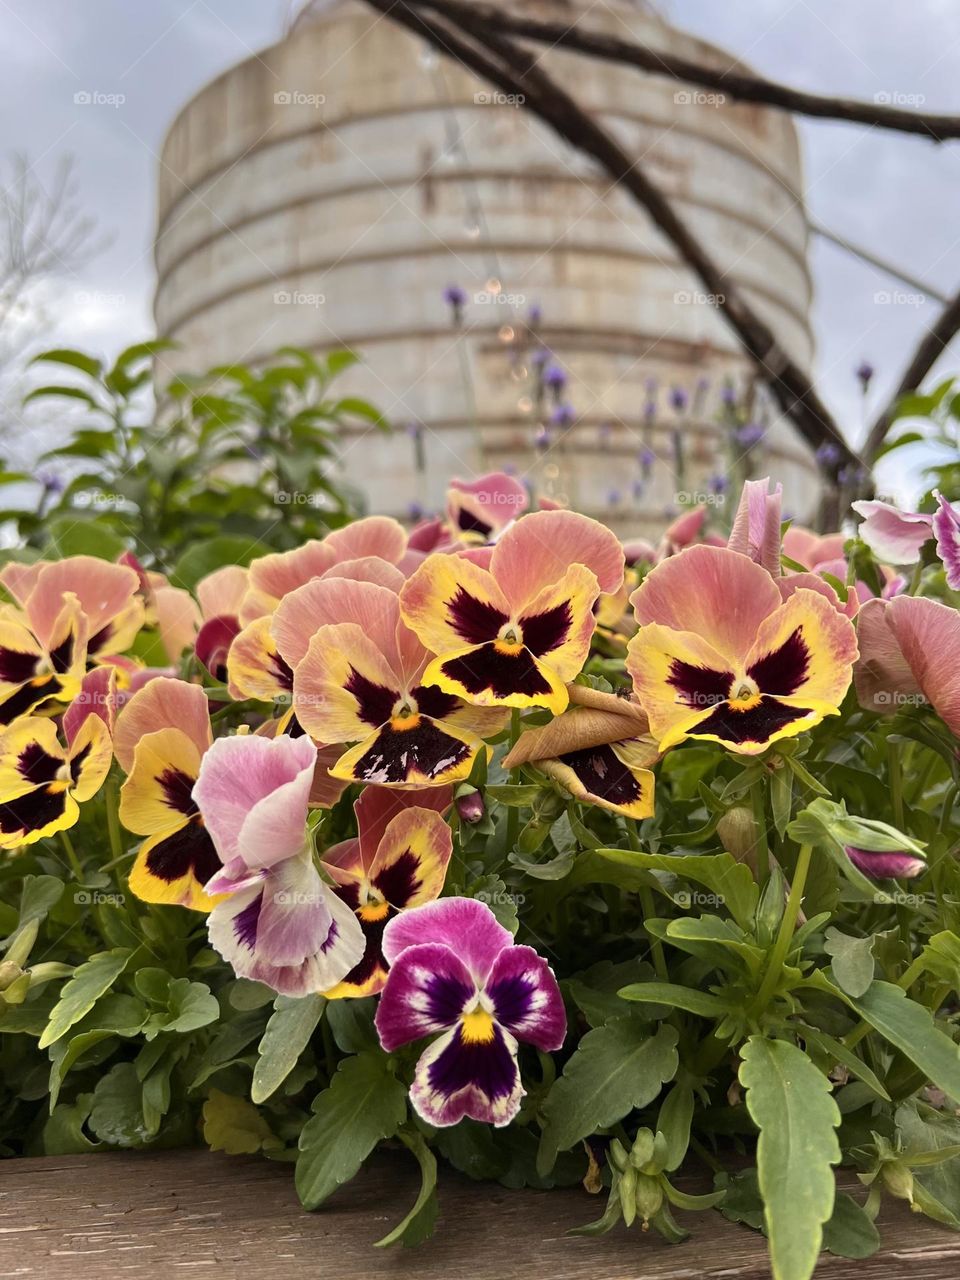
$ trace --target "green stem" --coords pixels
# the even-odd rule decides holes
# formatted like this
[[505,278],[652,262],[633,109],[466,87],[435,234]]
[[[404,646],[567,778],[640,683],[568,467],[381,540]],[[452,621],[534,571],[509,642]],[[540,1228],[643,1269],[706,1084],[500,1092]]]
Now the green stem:
[[763,888],[770,874],[770,859],[767,833],[765,776],[761,776],[750,787],[750,798],[754,819],[757,825],[756,856],[757,866],[756,873],[758,884]]
[[[894,824],[899,831],[904,831],[903,777],[898,746],[888,738],[887,743],[888,778]],[[904,903],[897,902],[895,909],[900,937],[909,955],[912,951],[910,920],[909,911]]]
[[759,1011],[767,1006],[781,976],[783,965],[790,948],[801,906],[812,855],[812,845],[804,844],[800,849],[788,899],[772,951],[767,969],[753,1007]]
[[[660,980],[669,980],[669,973],[661,940],[648,934],[655,970]],[[648,885],[643,885],[638,890],[644,920],[654,917],[656,912],[652,891]],[[626,828],[631,850],[638,852],[642,852],[642,844],[634,821],[627,819]]]
[[66,831],[60,831],[60,839],[62,844],[75,879],[79,882],[83,881],[84,874],[83,869],[77,854],[70,838]]
[[[520,815],[519,808],[511,805],[507,810],[506,847],[508,853],[515,849],[519,832],[519,821]],[[519,708],[511,708],[511,715],[509,745],[511,750],[519,738],[521,726]],[[519,781],[519,769],[512,769],[510,773],[511,782]]]
[[122,835],[119,820],[117,782],[115,778],[109,778],[105,790],[107,821],[112,863],[115,863],[122,859],[124,853]]

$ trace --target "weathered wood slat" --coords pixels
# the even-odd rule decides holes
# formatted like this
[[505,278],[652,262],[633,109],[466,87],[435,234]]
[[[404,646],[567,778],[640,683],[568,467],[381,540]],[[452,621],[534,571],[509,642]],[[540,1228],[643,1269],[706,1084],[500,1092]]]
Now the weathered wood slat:
[[[687,1243],[671,1248],[654,1235],[619,1229],[596,1241],[564,1236],[566,1228],[598,1217],[601,1201],[578,1190],[521,1193],[470,1181],[445,1169],[441,1178],[441,1223],[435,1239],[416,1249],[373,1250],[370,1245],[401,1218],[417,1194],[406,1158],[385,1153],[317,1214],[305,1214],[297,1203],[289,1167],[249,1157],[230,1158],[194,1150],[0,1161],[0,1277],[41,1277],[45,1280],[152,1280],[168,1274],[277,1279],[299,1274],[357,1280],[386,1276],[414,1277],[418,1280],[638,1280],[692,1280],[696,1277],[762,1280],[769,1276],[762,1237],[715,1214],[678,1215],[695,1233]],[[817,1278],[947,1280],[960,1274],[960,1237],[912,1213],[899,1203],[886,1205],[880,1219],[886,1246],[874,1258],[856,1263],[824,1256]],[[679,1180],[686,1190],[704,1190],[695,1179]],[[841,1184],[854,1189],[856,1180],[842,1174]]]

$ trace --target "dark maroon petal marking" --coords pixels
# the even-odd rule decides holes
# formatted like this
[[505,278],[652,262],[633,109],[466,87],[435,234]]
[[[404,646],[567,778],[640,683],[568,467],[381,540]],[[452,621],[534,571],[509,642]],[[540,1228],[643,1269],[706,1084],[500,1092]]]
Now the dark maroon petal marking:
[[733,673],[716,671],[706,667],[689,663],[679,659],[673,659],[669,668],[668,682],[678,693],[679,699],[692,708],[700,710],[715,706],[725,701],[729,696],[734,678]]
[[261,892],[233,919],[233,930],[239,944],[253,950],[256,944],[257,932],[263,897]]
[[287,724],[286,734],[294,739],[305,735],[305,732],[295,713]]
[[0,725],[9,725],[20,716],[30,711],[49,696],[56,692],[60,686],[54,675],[41,682],[28,682],[23,685],[0,704]]
[[71,759],[70,764],[70,773],[72,782],[76,784],[80,777],[83,767],[92,751],[92,744],[88,744]]
[[536,985],[529,975],[521,973],[508,973],[502,979],[487,983],[486,992],[493,1004],[495,1020],[516,1035],[516,1028],[529,1016]]
[[270,657],[270,670],[280,686],[288,692],[292,691],[294,682],[293,671],[279,653],[273,653]]
[[442,663],[443,673],[463,686],[472,697],[488,690],[501,698],[514,693],[530,697],[542,696],[551,693],[551,687],[537,667],[533,655],[524,647],[514,654],[502,653],[490,642],[464,655]]
[[36,786],[40,786],[54,781],[64,761],[48,754],[38,742],[30,742],[21,752],[18,758],[16,768],[26,781]]
[[359,920],[366,942],[365,953],[358,963],[346,976],[342,981],[359,986],[368,981],[378,973],[387,974],[388,967],[382,951],[382,941],[384,929],[390,917],[386,915],[383,920],[373,921]]
[[568,601],[564,601],[554,607],[540,614],[521,617],[520,622],[524,644],[534,655],[539,657],[561,646],[569,636],[573,620],[572,604]]
[[485,1041],[466,1041],[459,1026],[450,1043],[429,1067],[428,1076],[430,1087],[448,1099],[466,1087],[475,1086],[488,1098],[495,1101],[510,1095],[516,1084],[516,1067],[513,1057],[504,1040],[502,1031],[494,1024],[492,1039]]
[[[195,643],[195,655],[215,679],[224,684],[227,679],[227,658],[232,642],[240,632],[239,620],[232,616],[219,616],[209,620],[200,628]],[[292,683],[283,687],[292,687]]]
[[198,817],[194,818],[156,844],[149,852],[146,859],[146,867],[152,875],[167,883],[172,883],[190,874],[203,886],[222,866],[208,833]]
[[562,763],[570,767],[589,793],[615,804],[624,805],[634,803],[641,798],[642,789],[634,775],[616,755],[608,744],[576,751],[560,757]]
[[399,697],[399,691],[391,690],[368,679],[351,666],[349,676],[344,687],[358,702],[358,714],[362,720],[375,728],[385,724],[390,718],[394,707]]
[[389,904],[398,909],[403,909],[423,884],[420,874],[420,860],[409,848],[391,864],[383,869],[371,882]]
[[411,695],[417,705],[418,711],[436,720],[443,720],[464,704],[461,699],[434,686],[425,686],[421,685],[412,690]]
[[694,734],[713,734],[726,741],[735,743],[752,742],[764,742],[775,732],[809,713],[807,709],[787,706],[770,696],[764,695],[758,705],[748,710],[736,711],[726,704],[719,707],[690,731]]
[[[75,644],[75,635],[72,627],[62,642],[49,652],[49,656],[53,670],[59,675],[68,672],[72,664]],[[93,653],[93,642],[91,641],[88,647],[89,651]]]
[[464,507],[460,507],[457,513],[456,523],[459,530],[463,532],[477,533],[486,540],[492,532],[493,526]]
[[810,654],[808,647],[804,640],[801,627],[796,628],[779,648],[763,656],[748,669],[747,673],[756,683],[760,691],[783,696],[790,696],[802,685],[808,674]]
[[13,800],[0,804],[0,833],[9,834],[21,831],[30,832],[44,827],[61,816],[66,808],[67,793],[64,789],[50,793],[46,787],[40,787],[35,790]]
[[496,638],[500,630],[509,619],[507,615],[493,605],[470,594],[462,585],[457,587],[457,594],[446,604],[450,623],[458,634],[469,644],[479,644]]
[[88,654],[93,655],[100,653],[107,645],[108,641],[112,638],[115,629],[112,622],[107,624],[93,636],[89,639],[87,648]]
[[157,781],[163,793],[164,803],[169,807],[179,813],[191,817],[199,813],[192,797],[192,791],[196,779],[176,768],[170,767],[157,777]]
[[40,655],[24,652],[9,648],[0,647],[0,681],[10,684],[21,684],[29,680],[33,677],[40,660]]
[[427,717],[422,717],[415,728],[396,730],[388,723],[382,727],[373,744],[358,760],[354,771],[357,778],[367,782],[384,783],[400,783],[406,781],[415,770],[429,778],[437,777],[469,756],[471,749],[466,743],[445,733]]

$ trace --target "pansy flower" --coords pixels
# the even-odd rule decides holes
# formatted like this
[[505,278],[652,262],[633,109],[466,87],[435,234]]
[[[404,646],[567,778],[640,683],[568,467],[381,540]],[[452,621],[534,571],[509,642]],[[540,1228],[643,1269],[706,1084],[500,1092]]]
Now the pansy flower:
[[567,705],[566,683],[578,674],[588,653],[595,625],[593,608],[601,592],[616,593],[624,576],[624,556],[619,542],[609,530],[589,518],[564,511],[548,511],[529,514],[509,527],[490,553],[476,552],[487,564],[462,557],[432,555],[405,583],[400,598],[404,621],[436,657],[426,669],[423,683],[482,706],[521,707],[544,706],[559,714]]
[[571,707],[547,724],[524,731],[501,763],[506,770],[529,764],[557,782],[575,798],[637,820],[654,815],[654,777],[650,767],[661,755],[649,732],[646,716],[634,701],[576,684],[570,686]]
[[338,577],[314,581],[287,597],[274,618],[273,635],[281,655],[294,672],[294,712],[303,729],[320,743],[355,743],[330,770],[334,778],[397,787],[435,786],[467,777],[485,737],[500,730],[505,722],[504,712],[469,706],[456,696],[425,684],[423,674],[431,657],[402,621],[397,592],[373,582]]
[[936,551],[944,565],[947,584],[951,590],[960,591],[960,512],[940,494],[936,493],[938,508],[932,518],[932,528],[936,541]]
[[529,496],[523,484],[515,478],[503,472],[486,474],[473,482],[452,479],[447,492],[446,516],[449,529],[456,540],[470,544],[485,544],[496,541],[498,537],[529,505]]
[[112,760],[112,748],[108,728],[98,716],[91,715],[83,723],[67,746],[61,745],[54,720],[42,717],[22,716],[0,734],[0,848],[8,849],[31,843],[74,826],[79,817],[80,805],[97,793],[108,773]]
[[214,903],[203,887],[219,868],[219,860],[193,794],[203,755],[211,746],[212,734],[206,695],[201,687],[181,680],[160,677],[151,681],[130,700],[117,719],[114,743],[116,757],[128,776],[121,789],[119,815],[123,827],[145,838],[129,876],[130,890],[147,902],[175,904],[206,912]]
[[662,752],[689,737],[718,742],[738,753],[759,754],[773,741],[805,731],[837,711],[850,683],[857,647],[854,626],[823,594],[802,587],[783,600],[772,575],[749,558],[729,549],[701,546],[687,549],[656,567],[631,597],[640,627],[628,646],[627,665],[638,698]]
[[891,600],[872,600],[861,609],[858,622],[860,657],[853,674],[860,706],[880,714],[892,714],[907,707],[929,704],[956,737],[960,737],[960,612],[937,601],[921,597],[899,596]]
[[517,1063],[518,1041],[526,1042],[547,1053],[562,1047],[567,1021],[557,982],[547,962],[528,946],[518,945],[485,904],[472,899],[446,898],[397,915],[384,930],[383,948],[391,969],[374,1018],[382,1047],[389,1053],[426,1036],[437,1036],[420,1056],[409,1096],[417,1112],[427,1123],[439,1127],[454,1125],[466,1116],[499,1127],[508,1124],[518,1112],[524,1091]]
[[206,886],[209,894],[220,897],[208,919],[209,942],[240,976],[262,982],[284,995],[300,997],[335,987],[362,961],[367,943],[355,911],[324,883],[314,863],[306,823],[316,752],[309,739],[282,735],[273,739],[249,735],[217,740],[205,755],[194,793],[222,865]]
[[362,558],[375,557],[396,565],[403,557],[407,547],[407,536],[402,526],[390,517],[372,516],[358,520],[320,540],[310,540],[290,551],[269,554],[253,561],[248,569],[248,588],[241,607],[241,622],[244,626],[256,618],[273,612],[284,597],[315,578],[320,577],[338,563]]
[[452,803],[452,788],[446,787],[423,789],[414,793],[367,786],[354,805],[359,835],[323,851],[321,864],[334,881],[336,894],[355,911],[367,944],[362,959],[337,986],[324,993],[328,999],[374,995],[383,989],[388,969],[381,945],[385,928],[398,912],[435,900],[441,892],[452,851],[452,831],[441,815]]

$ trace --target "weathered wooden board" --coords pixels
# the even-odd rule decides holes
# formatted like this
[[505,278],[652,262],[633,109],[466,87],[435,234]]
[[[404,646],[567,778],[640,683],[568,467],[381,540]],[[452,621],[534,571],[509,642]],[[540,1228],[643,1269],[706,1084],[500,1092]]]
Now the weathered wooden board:
[[[170,1274],[275,1279],[299,1276],[357,1280],[387,1276],[414,1277],[418,1280],[658,1280],[724,1277],[730,1280],[763,1280],[769,1275],[761,1236],[724,1220],[717,1214],[678,1215],[695,1232],[687,1243],[671,1248],[654,1235],[619,1229],[596,1241],[564,1236],[567,1227],[598,1217],[600,1201],[580,1191],[516,1192],[442,1172],[440,1226],[434,1239],[414,1250],[373,1250],[370,1245],[401,1218],[416,1195],[407,1158],[385,1154],[318,1213],[306,1214],[297,1204],[289,1167],[247,1157],[229,1158],[197,1150],[0,1161],[0,1277],[40,1277],[44,1280],[154,1280]],[[872,1280],[953,1280],[960,1272],[960,1237],[915,1215],[899,1203],[886,1206],[880,1219],[886,1247],[864,1263],[824,1257],[817,1278]],[[695,1179],[680,1184],[697,1190]]]

